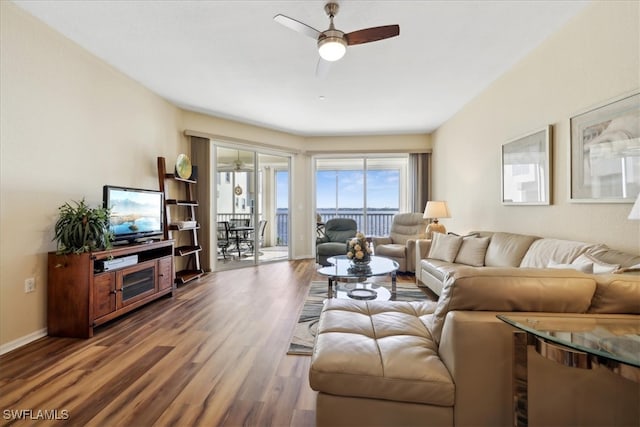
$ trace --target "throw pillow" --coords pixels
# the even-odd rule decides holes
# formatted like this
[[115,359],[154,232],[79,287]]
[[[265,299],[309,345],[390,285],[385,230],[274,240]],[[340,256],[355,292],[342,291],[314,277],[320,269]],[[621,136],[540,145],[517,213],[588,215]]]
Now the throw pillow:
[[606,274],[613,273],[620,269],[620,264],[609,264],[598,260],[592,256],[588,254],[582,254],[575,259],[572,263],[577,265],[582,264],[587,264],[591,263],[593,266],[593,274]]
[[455,260],[455,263],[464,264],[472,266],[480,267],[484,265],[485,254],[490,241],[490,237],[476,237],[472,236],[464,237]]
[[434,259],[441,260],[447,262],[454,262],[459,249],[462,243],[463,238],[459,236],[448,235],[440,233],[433,233],[432,237],[432,241],[428,257]]
[[558,263],[552,260],[548,263],[547,267],[555,269],[570,269],[580,271],[589,274],[593,274],[594,264],[592,263],[567,264]]

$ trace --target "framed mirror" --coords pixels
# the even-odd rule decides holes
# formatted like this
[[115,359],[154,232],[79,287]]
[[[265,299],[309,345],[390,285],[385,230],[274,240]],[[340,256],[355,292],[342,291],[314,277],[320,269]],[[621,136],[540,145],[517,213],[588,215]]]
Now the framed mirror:
[[551,205],[551,169],[552,165],[551,152],[551,139],[552,127],[548,125],[542,129],[510,141],[502,145],[502,193],[502,204],[507,205]]

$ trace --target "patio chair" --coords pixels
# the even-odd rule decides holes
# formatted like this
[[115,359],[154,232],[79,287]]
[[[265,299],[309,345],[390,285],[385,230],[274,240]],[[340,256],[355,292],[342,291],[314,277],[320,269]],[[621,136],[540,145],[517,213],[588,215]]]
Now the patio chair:
[[250,231],[246,230],[242,231],[235,230],[235,228],[246,227],[250,227],[251,219],[249,218],[229,218],[230,238],[232,242],[236,247],[236,250],[238,250],[238,256],[241,256],[241,252],[249,250],[248,242]]
[[231,228],[236,227],[246,227],[250,225],[250,219],[248,218],[232,218],[230,219],[229,220],[229,224]]
[[262,247],[264,244],[264,235],[267,223],[267,220],[260,220],[258,226],[258,231],[257,229],[258,237],[258,247]]
[[227,250],[231,243],[229,236],[229,222],[225,221],[217,221],[217,247],[219,251],[222,255],[226,261],[227,255]]
[[427,222],[423,217],[423,213],[399,213],[394,216],[392,222],[389,236],[385,237],[372,237],[375,255],[389,258],[396,261],[400,266],[398,271],[415,273],[415,248],[417,239],[425,239]]
[[242,241],[247,244],[249,248],[249,250],[253,251],[254,237],[254,233],[258,232],[258,248],[262,247],[264,243],[264,235],[267,223],[267,220],[260,220],[257,228],[253,231],[249,232],[248,236]]
[[357,224],[355,220],[347,218],[333,218],[326,222],[323,236],[316,239],[316,260],[318,264],[326,266],[331,264],[326,260],[330,257],[338,255],[345,255],[347,251],[347,241],[355,236],[357,232]]

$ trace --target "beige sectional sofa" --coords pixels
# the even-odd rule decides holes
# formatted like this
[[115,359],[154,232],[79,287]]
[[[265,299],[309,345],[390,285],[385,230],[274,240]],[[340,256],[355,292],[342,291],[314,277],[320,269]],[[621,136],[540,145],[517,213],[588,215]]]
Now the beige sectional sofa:
[[640,269],[640,255],[624,253],[607,247],[606,245],[540,237],[514,233],[480,231],[464,236],[433,234],[433,240],[417,240],[416,245],[416,280],[433,291],[436,295],[440,295],[446,277],[461,268],[475,267],[479,271],[485,269],[506,268],[562,268],[577,269],[587,273],[603,274],[621,272],[634,266]]
[[[496,318],[496,314],[514,312],[534,312],[538,315],[629,317],[639,322],[636,333],[640,333],[640,276],[629,274],[589,274],[570,268],[551,269],[547,268],[457,265],[444,274],[438,301],[395,302],[359,301],[332,299],[326,301],[320,318],[309,375],[311,387],[317,391],[317,426],[349,425],[426,426],[512,426],[512,327]],[[585,426],[640,425],[640,385],[604,369],[585,370],[567,367],[545,359],[529,348],[529,425],[580,425]],[[507,235],[495,239],[510,252],[504,258],[523,259],[530,246],[524,250]],[[486,250],[490,263],[495,252]],[[606,260],[623,259],[623,253]],[[534,260],[533,251],[527,259]],[[632,255],[625,264],[634,261]]]

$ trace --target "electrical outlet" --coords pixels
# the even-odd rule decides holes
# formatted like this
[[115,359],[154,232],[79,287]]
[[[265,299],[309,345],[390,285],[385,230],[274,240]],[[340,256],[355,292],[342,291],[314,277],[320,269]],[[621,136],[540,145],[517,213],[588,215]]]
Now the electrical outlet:
[[26,278],[24,282],[24,292],[26,293],[30,293],[35,291],[35,278]]

